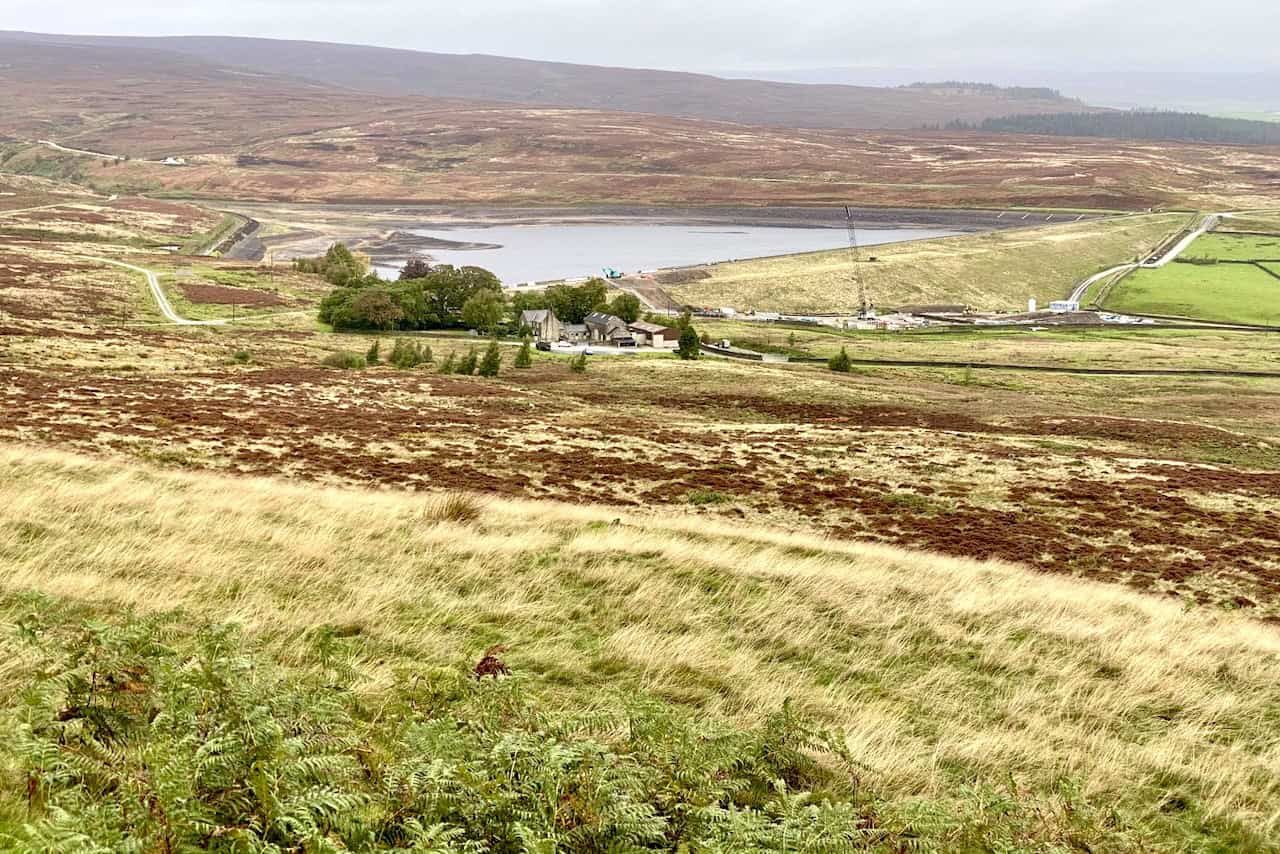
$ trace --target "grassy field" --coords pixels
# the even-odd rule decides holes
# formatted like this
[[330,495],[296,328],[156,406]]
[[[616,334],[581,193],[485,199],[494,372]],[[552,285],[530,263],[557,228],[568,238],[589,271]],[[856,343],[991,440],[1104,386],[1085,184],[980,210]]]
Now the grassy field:
[[1273,236],[1223,233],[1210,233],[1199,238],[1182,257],[1191,260],[1201,259],[1227,261],[1255,261],[1259,260],[1280,261],[1280,232]]
[[[917,814],[922,841],[945,849],[955,823],[980,820],[964,811],[974,789],[1001,792],[1022,810],[1042,816],[1022,839],[989,840],[1039,849],[1059,845],[1064,812],[1088,810],[1084,838],[1108,850],[1264,849],[1280,834],[1280,756],[1275,738],[1280,635],[1238,614],[1196,611],[1114,587],[1060,579],[999,563],[979,563],[687,517],[518,501],[485,500],[475,522],[443,520],[422,497],[168,472],[134,465],[10,447],[0,450],[0,496],[9,512],[0,532],[0,609],[8,621],[25,614],[32,590],[87,616],[184,609],[190,620],[237,621],[280,661],[298,663],[305,638],[324,625],[343,627],[343,655],[364,675],[355,687],[372,702],[409,674],[471,661],[495,642],[508,645],[507,663],[532,691],[553,707],[602,709],[644,695],[745,726],[789,700],[837,729],[860,766],[866,792],[895,813]],[[26,674],[27,659],[12,646],[0,671],[0,695],[10,703]],[[8,785],[3,815],[22,815]],[[1073,807],[1063,802],[1070,786],[1083,796]]]
[[[1265,234],[1211,233],[1196,240],[1179,261],[1157,269],[1139,269],[1123,279],[1107,292],[1103,299],[1105,309],[1125,313],[1184,317],[1196,319],[1272,326],[1280,324],[1280,280],[1268,268],[1254,262],[1280,260],[1280,227],[1274,237]],[[1254,228],[1268,227],[1269,220],[1260,219],[1249,224]],[[1242,227],[1235,220],[1227,220],[1236,228]]]
[[1106,310],[1132,314],[1174,316],[1205,320],[1274,326],[1280,324],[1280,280],[1251,265],[1211,265],[1172,264],[1158,270],[1138,270],[1121,282],[1104,301]]
[[923,360],[993,364],[1033,365],[1068,368],[1147,369],[1224,368],[1246,371],[1280,371],[1280,357],[1271,338],[1243,332],[1150,328],[1048,328],[1037,331],[1022,327],[942,327],[894,332],[839,330],[829,327],[702,319],[698,326],[715,340],[726,338],[745,349],[827,359],[843,348],[856,359]]
[[[1029,297],[1044,302],[1065,297],[1077,282],[1100,269],[1146,254],[1187,223],[1185,214],[1159,214],[1084,222],[871,248],[864,251],[864,257],[874,255],[879,261],[861,265],[861,273],[874,303],[884,308],[923,303],[964,303],[977,310],[1024,309]],[[847,252],[834,251],[714,265],[702,269],[709,277],[666,287],[676,298],[694,305],[735,307],[740,310],[845,312],[857,310],[857,296]]]

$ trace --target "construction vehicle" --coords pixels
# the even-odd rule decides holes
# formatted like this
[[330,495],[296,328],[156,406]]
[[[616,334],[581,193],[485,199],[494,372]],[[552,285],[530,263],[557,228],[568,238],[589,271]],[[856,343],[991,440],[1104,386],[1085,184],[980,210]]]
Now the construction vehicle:
[[869,300],[865,283],[859,267],[861,260],[856,231],[856,227],[852,211],[848,205],[844,208],[848,238],[851,269],[854,282],[857,292],[859,309],[858,318],[864,320],[874,320],[877,316],[874,304]]

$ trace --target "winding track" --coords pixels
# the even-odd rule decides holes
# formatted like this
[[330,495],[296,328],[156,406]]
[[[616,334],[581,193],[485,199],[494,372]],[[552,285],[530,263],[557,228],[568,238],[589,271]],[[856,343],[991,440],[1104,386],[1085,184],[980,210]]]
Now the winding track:
[[135,272],[143,274],[146,279],[154,300],[158,308],[167,321],[176,325],[191,326],[205,326],[224,325],[228,322],[222,319],[210,320],[194,320],[185,318],[176,313],[160,285],[157,274],[147,269],[123,262],[99,257],[81,256],[85,259],[122,268]]
[[1106,278],[1139,269],[1159,269],[1173,262],[1199,238],[1216,227],[1222,219],[1233,216],[1231,213],[1214,213],[1205,217],[1198,226],[1189,233],[1162,256],[1148,259],[1142,262],[1118,265],[1091,276],[1080,283],[1070,295],[1069,301],[1080,304],[1090,287]]

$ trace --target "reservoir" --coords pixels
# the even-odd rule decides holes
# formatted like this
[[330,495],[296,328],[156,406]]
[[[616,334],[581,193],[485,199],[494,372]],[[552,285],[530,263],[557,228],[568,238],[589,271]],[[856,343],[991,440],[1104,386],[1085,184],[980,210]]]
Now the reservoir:
[[[642,223],[553,223],[449,226],[406,229],[427,242],[422,252],[432,263],[482,267],[495,273],[508,286],[527,283],[601,275],[605,267],[629,274],[661,268],[680,267],[742,259],[846,248],[849,240],[845,228],[717,224]],[[961,232],[927,228],[858,228],[857,236],[860,247],[947,236]],[[374,257],[377,271],[385,278],[395,278],[405,258]]]

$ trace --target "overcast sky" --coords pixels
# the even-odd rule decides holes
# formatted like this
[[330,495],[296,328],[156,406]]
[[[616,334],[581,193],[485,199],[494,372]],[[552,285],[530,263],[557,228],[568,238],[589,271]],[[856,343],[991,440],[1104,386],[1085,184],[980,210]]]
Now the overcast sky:
[[586,63],[696,70],[731,69],[788,69],[849,66],[1000,67],[1119,70],[1280,69],[1280,0],[913,0],[612,0],[456,0],[204,0],[200,2],[125,0],[0,0],[0,28],[69,33],[148,35],[221,34],[336,41],[459,53],[473,52]]

